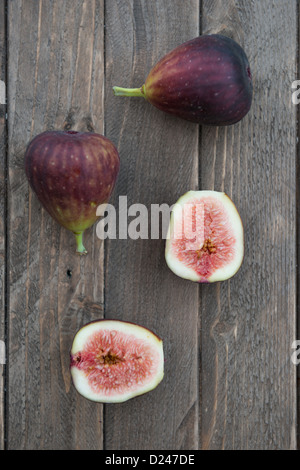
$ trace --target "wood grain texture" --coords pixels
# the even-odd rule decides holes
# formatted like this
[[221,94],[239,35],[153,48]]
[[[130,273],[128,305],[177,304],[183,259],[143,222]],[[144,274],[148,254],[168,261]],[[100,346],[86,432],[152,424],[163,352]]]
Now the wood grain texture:
[[[112,86],[137,87],[142,85],[152,66],[166,53],[181,43],[198,35],[199,13],[198,1],[193,0],[186,3],[183,10],[181,0],[152,2],[146,1],[118,0],[106,3],[106,135],[116,143],[120,151],[121,167],[114,202],[118,210],[120,194],[127,197],[128,207],[135,203],[144,204],[150,213],[151,204],[174,204],[182,194],[198,186],[198,126],[165,115],[140,98],[127,99],[113,96]],[[198,286],[179,279],[167,268],[164,257],[165,239],[129,239],[109,240],[106,245],[105,306],[105,316],[136,322],[155,331],[164,340],[165,360],[165,376],[163,381],[153,392],[121,405],[105,406],[105,445],[107,449],[195,449],[198,445],[198,334]]]
[[[297,331],[297,340],[300,341],[300,295],[299,297],[300,289],[300,274],[299,270],[300,262],[300,164],[299,166],[300,158],[299,126],[300,118],[300,108],[299,103],[296,107],[296,111],[298,123],[297,142],[296,176],[296,188],[297,210],[297,215],[296,213],[297,221],[297,291],[297,319],[296,323]],[[300,364],[298,364],[297,371],[297,440],[297,449],[300,450]],[[298,23],[298,40],[297,44],[298,48],[297,65],[297,74],[294,79],[299,80],[300,68],[300,56],[299,52],[300,44],[300,4],[298,1],[297,4],[298,9],[297,11],[298,15],[297,19]],[[299,353],[300,349],[298,345],[297,351],[296,349],[298,361],[300,357]]]
[[[300,370],[291,361],[293,340],[300,339],[299,306],[299,143],[299,107],[292,105],[292,81],[299,79],[299,1],[289,0],[0,0],[0,80],[7,80],[7,105],[0,104],[0,341],[6,339],[8,350],[6,367],[0,362],[0,449],[174,450],[217,449],[297,449],[297,396]],[[25,147],[31,138],[47,129],[71,129],[104,133],[118,146],[121,159],[120,173],[111,202],[120,210],[120,196],[127,196],[127,208],[137,202],[148,208],[148,236],[155,225],[151,217],[151,205],[173,204],[187,190],[200,188],[225,191],[237,205],[245,227],[245,257],[241,269],[231,280],[213,285],[197,285],[177,277],[166,267],[164,232],[160,231],[158,238],[133,240],[129,238],[99,241],[94,227],[85,233],[88,256],[76,257],[73,235],[57,225],[42,208],[28,186],[23,165]],[[200,33],[225,33],[243,46],[249,58],[254,80],[254,97],[251,111],[239,124],[226,128],[201,127],[162,113],[140,98],[113,97],[112,86],[137,87],[143,84],[152,66],[167,52]],[[163,382],[152,392],[122,404],[103,405],[90,402],[79,396],[72,386],[69,370],[69,352],[75,332],[85,323],[105,316],[135,322],[151,329],[164,339],[165,375]],[[127,216],[124,207],[120,217]],[[128,216],[128,224],[136,218]]]
[[202,357],[201,446],[205,449],[296,449],[296,369],[291,360],[291,345],[296,336],[296,150],[296,110],[291,101],[291,85],[296,76],[297,42],[297,14],[295,1],[202,1],[202,33],[220,32],[236,39],[247,51],[254,78],[254,98],[251,112],[241,123],[226,129],[203,129],[200,153],[201,188],[225,191],[235,202],[243,220],[245,231],[245,259],[239,272],[232,280],[213,286],[203,286],[200,293],[202,325],[201,351]]
[[[297,215],[297,319],[296,323],[297,331],[297,340],[300,341],[300,295],[299,297],[300,289],[300,274],[299,270],[300,262],[300,164],[299,166],[300,158],[299,126],[300,118],[300,106],[299,103],[296,107],[296,111],[298,123],[297,142],[296,176],[296,183]],[[300,450],[300,364],[298,364],[297,369],[297,438],[297,449]],[[294,78],[299,81],[300,67],[300,56],[299,52],[300,44],[300,3],[297,1],[298,11],[298,19],[297,17],[298,25],[298,49],[297,74]],[[300,360],[300,350],[299,345],[296,351],[297,355],[297,360]],[[293,348],[293,353],[295,350]]]
[[5,410],[4,406],[5,394],[5,362],[6,362],[4,346],[6,340],[5,321],[6,277],[6,258],[5,253],[6,235],[6,185],[5,181],[6,171],[6,95],[5,91],[6,87],[6,36],[5,13],[5,2],[0,0],[0,78],[1,82],[0,97],[0,343],[0,431],[0,450],[3,450],[5,446]]
[[10,198],[9,202],[10,298],[9,312],[8,443],[9,449],[101,449],[103,445],[102,422],[102,408],[80,397],[72,386],[69,371],[69,353],[74,335],[79,327],[91,320],[103,316],[103,243],[97,239],[94,227],[86,232],[85,243],[89,255],[81,258],[75,254],[74,235],[59,227],[41,207],[33,193],[29,190],[23,167],[23,158],[26,145],[33,136],[45,130],[58,129],[92,130],[103,133],[103,35],[104,6],[102,0],[72,0],[56,1],[14,0],[9,3],[8,13],[9,69],[9,176]]

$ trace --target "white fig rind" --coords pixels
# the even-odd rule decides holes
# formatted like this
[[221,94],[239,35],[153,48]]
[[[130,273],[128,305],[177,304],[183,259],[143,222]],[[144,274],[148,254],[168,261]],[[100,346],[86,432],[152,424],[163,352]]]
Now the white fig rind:
[[[189,191],[181,196],[175,205],[171,214],[169,227],[166,240],[165,255],[166,262],[169,268],[179,277],[190,280],[194,282],[209,282],[209,283],[226,280],[235,275],[241,266],[244,256],[244,231],[242,222],[239,214],[233,202],[224,192],[210,191]],[[216,269],[209,278],[204,281],[198,273],[193,269],[183,264],[172,251],[172,235],[174,232],[174,227],[181,216],[183,206],[193,200],[201,201],[211,197],[221,202],[228,219],[227,219],[233,231],[236,240],[235,249],[235,255],[233,260],[221,268]]]
[[86,398],[92,401],[104,403],[119,403],[124,402],[132,398],[146,393],[154,389],[162,380],[164,376],[164,360],[163,343],[161,339],[148,329],[133,323],[117,320],[101,320],[89,323],[80,329],[75,336],[73,342],[71,352],[71,356],[75,356],[79,351],[83,350],[85,344],[94,333],[101,330],[108,330],[120,332],[125,335],[134,336],[135,339],[144,341],[150,344],[156,351],[159,355],[159,366],[154,377],[151,377],[151,380],[141,384],[138,388],[117,394],[109,395],[94,392],[90,386],[84,372],[76,367],[71,365],[71,374],[73,383],[77,391]]

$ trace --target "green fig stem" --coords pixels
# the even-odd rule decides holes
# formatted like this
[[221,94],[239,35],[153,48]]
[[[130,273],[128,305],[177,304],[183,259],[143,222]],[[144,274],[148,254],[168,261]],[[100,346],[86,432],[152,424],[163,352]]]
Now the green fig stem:
[[143,97],[145,98],[144,88],[144,84],[141,88],[124,88],[115,86],[113,87],[113,91],[115,96],[128,96],[139,97]]
[[85,232],[81,231],[83,232],[77,232],[79,233],[74,232],[75,237],[76,239],[76,243],[77,247],[76,252],[77,253],[81,255],[83,255],[87,254],[87,250],[85,248],[83,244],[83,233]]

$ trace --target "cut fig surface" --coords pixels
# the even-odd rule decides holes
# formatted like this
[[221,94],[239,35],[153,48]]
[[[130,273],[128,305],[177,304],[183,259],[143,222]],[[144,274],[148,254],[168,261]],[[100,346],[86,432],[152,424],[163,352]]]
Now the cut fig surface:
[[226,280],[236,274],[242,264],[244,253],[244,232],[242,222],[238,212],[232,200],[223,192],[209,191],[189,191],[179,199],[173,208],[166,242],[165,257],[169,267],[177,276],[196,282],[207,283]]
[[109,403],[123,402],[134,397],[148,392],[156,387],[164,377],[164,364],[163,343],[161,339],[148,329],[133,323],[114,320],[100,320],[89,323],[81,328],[75,336],[71,351],[70,369],[74,386],[81,395],[90,400],[98,402]]

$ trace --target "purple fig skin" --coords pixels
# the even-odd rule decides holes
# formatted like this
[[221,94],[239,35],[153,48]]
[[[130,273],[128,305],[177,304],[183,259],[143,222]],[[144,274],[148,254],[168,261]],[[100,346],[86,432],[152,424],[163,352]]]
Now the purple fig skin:
[[42,205],[57,223],[75,234],[77,242],[77,252],[84,255],[86,251],[82,243],[82,235],[85,230],[93,225],[98,218],[95,211],[99,205],[107,202],[115,185],[120,165],[120,159],[117,149],[109,139],[97,133],[69,131],[46,131],[34,137],[27,147],[24,158],[25,172],[31,187]]
[[200,36],[181,45],[163,57],[151,70],[144,84],[140,89],[138,96],[142,96],[154,106],[165,112],[196,123],[213,126],[225,126],[237,123],[247,114],[251,107],[253,90],[252,77],[248,60],[243,48],[229,37],[215,34]]

